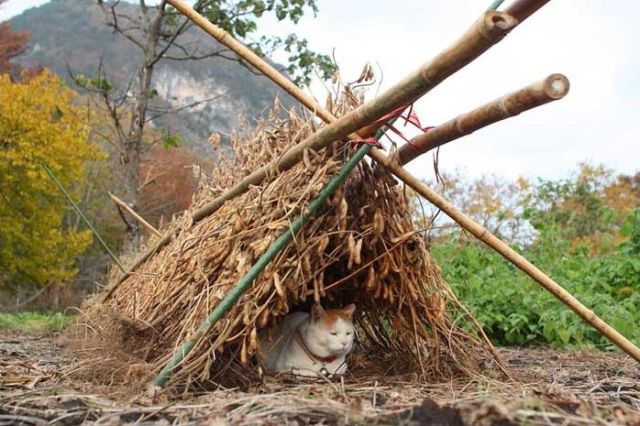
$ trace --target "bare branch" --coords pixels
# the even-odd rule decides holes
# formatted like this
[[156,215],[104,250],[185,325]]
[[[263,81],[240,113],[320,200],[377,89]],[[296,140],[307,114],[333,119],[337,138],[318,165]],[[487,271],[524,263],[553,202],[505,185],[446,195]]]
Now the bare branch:
[[[120,34],[130,41],[135,45],[144,51],[144,46],[141,41],[137,40],[134,36],[126,32],[132,29],[135,29],[135,27],[127,28],[125,29],[120,26],[119,22],[119,18],[123,15],[116,13],[116,8],[120,2],[116,1],[115,3],[106,5],[102,4],[102,9],[104,14],[107,19],[107,26],[111,27],[116,32]],[[108,13],[106,7],[110,9],[111,20],[109,21],[107,17]]]
[[226,53],[232,53],[227,49],[222,49],[198,55],[194,52],[190,53],[186,53],[185,56],[171,56],[167,55],[163,57],[163,59],[176,61],[195,60],[208,59],[206,58],[218,57],[229,60],[236,60],[236,57],[232,56],[227,56]]
[[162,111],[150,108],[148,109],[151,111],[155,111],[159,113],[147,119],[147,122],[151,121],[158,118],[170,113],[174,113],[177,112],[196,107],[196,106],[216,100],[223,97],[227,96],[228,92],[225,92],[220,94],[204,99],[192,102],[192,103],[175,108],[171,109],[163,109]]

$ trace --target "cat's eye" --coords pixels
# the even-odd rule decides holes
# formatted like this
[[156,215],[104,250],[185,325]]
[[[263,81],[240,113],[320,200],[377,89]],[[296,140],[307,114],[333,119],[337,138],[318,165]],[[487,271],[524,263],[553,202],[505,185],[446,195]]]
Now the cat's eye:
[[349,336],[352,334],[351,332],[347,332],[346,335]]
[[336,332],[330,332],[330,335],[335,336],[337,336],[338,333]]

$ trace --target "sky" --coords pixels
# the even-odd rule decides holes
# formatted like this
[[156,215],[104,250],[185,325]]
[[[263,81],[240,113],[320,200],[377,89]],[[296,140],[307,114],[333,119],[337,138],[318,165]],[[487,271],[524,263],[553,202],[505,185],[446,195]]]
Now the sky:
[[[640,18],[640,3],[636,0],[621,0],[614,3],[595,0],[553,0],[478,59],[448,79],[414,104],[423,125],[437,125],[491,100],[557,72],[565,74],[571,82],[571,90],[565,98],[478,131],[441,148],[439,161],[440,171],[462,171],[472,176],[494,174],[511,179],[521,176],[554,179],[566,177],[582,162],[605,165],[620,173],[640,172],[640,36],[637,29]],[[266,34],[283,34],[294,32],[308,39],[311,49],[325,53],[334,52],[344,81],[355,80],[366,63],[371,63],[376,70],[382,70],[380,93],[427,61],[458,38],[489,5],[491,0],[454,0],[446,1],[405,0],[394,2],[379,0],[318,0],[319,12],[317,18],[306,18],[297,26],[279,23],[272,19],[262,20],[260,29]],[[28,8],[48,2],[44,0],[10,0],[0,11],[0,22]],[[428,154],[408,164],[407,169],[420,177],[433,178],[432,156]],[[314,85],[313,94],[320,99],[324,97],[323,90]]]

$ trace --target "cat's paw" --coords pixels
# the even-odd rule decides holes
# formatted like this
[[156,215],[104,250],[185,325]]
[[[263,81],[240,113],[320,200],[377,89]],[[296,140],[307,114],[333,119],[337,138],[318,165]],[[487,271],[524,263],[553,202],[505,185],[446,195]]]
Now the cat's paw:
[[290,372],[294,375],[300,376],[311,377],[319,377],[319,373],[313,370],[303,369],[293,367]]

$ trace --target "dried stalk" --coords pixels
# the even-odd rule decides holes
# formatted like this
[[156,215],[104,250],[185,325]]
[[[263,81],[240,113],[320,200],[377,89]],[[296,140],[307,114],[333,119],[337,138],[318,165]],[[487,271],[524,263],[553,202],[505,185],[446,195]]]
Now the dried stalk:
[[[369,314],[358,319],[362,334],[351,367],[362,371],[395,374],[414,373],[424,380],[438,380],[479,372],[483,361],[500,365],[480,334],[461,331],[458,312],[465,312],[446,286],[409,214],[410,207],[402,189],[385,169],[376,174],[372,164],[361,161],[350,178],[327,200],[326,205],[297,232],[294,238],[251,283],[235,305],[223,303],[223,299],[276,239],[289,228],[294,218],[308,209],[309,204],[355,149],[338,141],[319,152],[309,151],[298,165],[229,202],[211,216],[191,226],[189,212],[175,219],[172,226],[183,230],[162,250],[152,257],[114,293],[107,306],[97,306],[91,317],[105,311],[107,318],[95,321],[105,337],[90,346],[98,348],[98,360],[110,354],[115,358],[146,364],[145,371],[159,373],[184,341],[195,343],[190,353],[172,372],[171,386],[214,383],[230,386],[254,383],[258,376],[252,360],[260,359],[256,335],[267,331],[289,312],[317,299],[330,308],[352,302]],[[244,140],[232,139],[234,155],[230,163],[223,163],[205,179],[190,211],[194,212],[247,172],[286,151],[290,146],[312,134],[316,123],[291,116],[284,121],[275,114]],[[196,332],[200,323],[212,312],[226,307],[230,310],[203,335]],[[336,113],[348,109],[337,106]]]
[[441,145],[469,134],[483,127],[516,115],[522,112],[564,97],[569,92],[569,80],[561,74],[552,74],[544,79],[488,103],[469,112],[462,114],[451,120],[411,139],[410,143],[401,146],[396,153],[399,163],[403,165],[408,163],[417,157]]
[[162,387],[169,379],[174,370],[189,354],[195,346],[198,339],[206,337],[208,333],[227,312],[230,308],[237,304],[239,299],[259,275],[280,252],[288,245],[295,235],[309,219],[315,215],[325,202],[345,180],[372,147],[365,145],[360,148],[342,168],[327,184],[310,204],[308,209],[294,220],[284,233],[273,243],[251,268],[225,296],[216,307],[199,326],[194,333],[196,337],[186,340],[180,348],[158,374],[154,380],[155,385]]

